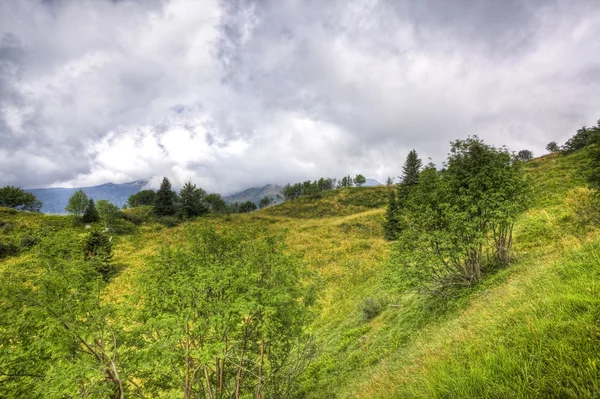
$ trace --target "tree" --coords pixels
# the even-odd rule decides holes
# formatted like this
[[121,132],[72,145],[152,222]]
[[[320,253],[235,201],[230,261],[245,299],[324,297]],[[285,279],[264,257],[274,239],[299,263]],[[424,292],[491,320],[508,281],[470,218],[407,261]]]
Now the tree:
[[271,196],[265,196],[259,201],[259,205],[260,209],[267,207],[271,205],[275,202],[274,198]]
[[73,215],[77,218],[80,218],[83,214],[87,206],[88,206],[89,200],[86,194],[82,189],[78,190],[69,198],[68,203],[64,210]]
[[393,186],[394,183],[394,179],[392,177],[388,177],[386,181],[386,185],[388,188]]
[[112,223],[119,214],[120,211],[118,207],[107,200],[97,200],[96,206],[98,213],[100,219],[104,221],[107,226],[111,225]]
[[408,154],[402,169],[403,169],[403,173],[400,177],[400,182],[398,186],[397,201],[399,211],[401,212],[405,201],[408,196],[410,191],[419,181],[419,177],[422,165],[422,162],[417,153],[413,148]]
[[90,198],[82,216],[81,219],[84,223],[93,223],[98,221],[99,219],[99,215],[95,205],[94,199]]
[[176,193],[172,189],[171,184],[167,177],[164,177],[161,184],[159,189],[156,193],[155,205],[154,212],[159,216],[170,216],[175,215],[176,211],[175,201],[176,199]]
[[238,202],[233,202],[228,205],[228,212],[231,213],[239,213],[240,211],[240,203]]
[[400,235],[402,264],[420,264],[419,272],[422,279],[432,279],[441,284],[472,284],[481,278],[486,260],[490,262],[487,266],[504,265],[510,262],[513,238],[512,233],[516,217],[527,207],[529,191],[522,164],[505,147],[497,148],[486,144],[475,136],[466,140],[454,141],[444,170],[438,172],[431,164],[421,172],[418,184],[409,192],[405,202],[405,225]]
[[39,212],[42,206],[42,202],[38,201],[34,194],[27,192],[20,188],[12,186],[6,186],[0,189],[0,207],[7,207],[22,210],[33,212]]
[[577,133],[573,136],[564,144],[562,148],[562,152],[568,153],[576,151],[581,149],[589,145],[593,135],[598,133],[599,129],[596,127],[589,128],[583,125],[581,128],[577,130]]
[[43,398],[48,397],[84,397],[104,399],[125,398],[127,386],[126,372],[121,369],[120,344],[122,340],[122,331],[116,327],[112,304],[106,301],[104,294],[106,282],[95,268],[95,264],[82,259],[77,237],[67,230],[59,230],[49,239],[43,239],[33,257],[16,270],[0,270],[0,366],[3,397]]
[[361,187],[362,185],[366,183],[366,178],[361,174],[357,174],[354,179],[354,181],[357,187]]
[[179,211],[181,215],[189,219],[208,213],[209,209],[208,205],[205,201],[206,192],[190,182],[187,182],[180,191],[179,198],[180,198],[179,205]]
[[389,190],[389,198],[385,216],[384,235],[387,240],[392,241],[397,239],[398,229],[398,209],[396,199],[395,190]]
[[551,153],[559,152],[560,148],[556,141],[552,141],[546,145],[546,150]]
[[207,195],[204,199],[207,204],[210,211],[217,213],[228,213],[228,208],[226,203],[223,199],[220,194],[212,193]]
[[156,192],[152,190],[143,190],[139,192],[131,195],[130,195],[127,201],[129,207],[147,206],[151,206],[155,204],[156,200]]
[[251,212],[257,209],[257,207],[255,203],[249,200],[244,202],[239,205],[239,213],[246,213]]
[[352,187],[354,183],[353,179],[348,175],[346,176],[345,176],[338,181],[337,188],[343,188]]
[[302,286],[304,272],[301,264],[283,252],[283,237],[260,228],[244,226],[217,230],[211,225],[187,225],[185,245],[163,248],[158,256],[151,259],[145,272],[140,274],[136,285],[140,292],[140,300],[136,306],[140,338],[135,342],[139,347],[133,349],[146,359],[151,359],[151,367],[137,368],[138,378],[144,382],[144,397],[221,398],[275,398],[298,397],[296,380],[310,360],[310,338],[304,333],[309,317],[309,307],[313,301]]
[[112,246],[111,239],[104,234],[104,233],[97,230],[92,230],[86,238],[83,252],[84,254],[84,259],[87,261],[93,262],[96,270],[100,273],[107,282],[111,276],[115,271],[111,264],[113,254],[112,253]]
[[421,159],[418,156],[417,152],[413,148],[409,153],[403,166],[403,174],[401,177],[401,184],[408,186],[414,185],[418,184],[422,163]]
[[519,159],[521,161],[527,161],[533,159],[533,153],[529,150],[525,150],[527,149],[523,150],[520,150],[517,154],[517,159]]

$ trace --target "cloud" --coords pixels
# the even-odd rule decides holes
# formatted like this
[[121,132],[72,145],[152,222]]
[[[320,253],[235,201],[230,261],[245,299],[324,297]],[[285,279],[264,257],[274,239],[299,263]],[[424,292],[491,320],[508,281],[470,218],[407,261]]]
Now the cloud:
[[0,183],[25,186],[79,185],[149,179],[154,187],[166,175],[178,186],[190,179],[210,191],[229,193],[249,186],[359,173],[382,180],[399,174],[405,155],[411,148],[439,163],[445,158],[449,141],[475,133],[489,142],[518,150],[527,147],[539,155],[550,140],[564,141],[582,124],[593,124],[600,116],[600,11],[592,1],[465,0],[456,2],[437,0],[383,1],[367,0],[322,2],[281,0],[183,1],[63,1],[0,2]]

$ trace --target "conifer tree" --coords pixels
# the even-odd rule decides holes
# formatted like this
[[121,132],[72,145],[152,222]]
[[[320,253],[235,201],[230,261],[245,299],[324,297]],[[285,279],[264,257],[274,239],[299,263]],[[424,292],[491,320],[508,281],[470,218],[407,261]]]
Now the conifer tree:
[[94,199],[90,198],[84,212],[81,220],[85,223],[93,223],[98,221],[99,219],[99,215],[95,205]]
[[176,213],[175,200],[176,195],[172,188],[171,184],[168,178],[164,177],[160,187],[156,194],[155,208],[154,210],[157,215],[162,216],[171,216]]
[[205,201],[206,193],[203,189],[197,187],[190,182],[187,182],[180,191],[180,209],[181,215],[187,218],[191,218],[203,215],[209,211],[208,205]]
[[403,173],[401,177],[401,181],[398,187],[398,195],[397,200],[399,210],[404,206],[404,203],[412,187],[418,184],[422,166],[422,162],[417,153],[414,149],[409,152],[403,167]]

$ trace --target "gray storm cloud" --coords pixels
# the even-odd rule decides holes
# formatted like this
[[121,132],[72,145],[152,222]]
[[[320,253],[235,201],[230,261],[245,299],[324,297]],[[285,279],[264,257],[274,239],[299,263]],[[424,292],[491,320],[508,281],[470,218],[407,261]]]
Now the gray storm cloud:
[[542,153],[547,141],[565,141],[581,124],[593,124],[600,116],[600,8],[597,1],[485,0],[327,1],[65,1],[0,2],[0,185],[13,184],[25,187],[82,185],[149,179],[155,186],[162,176],[169,176],[177,186],[189,179],[209,190],[227,193],[250,186],[359,172],[382,180],[398,174],[407,152],[414,147],[424,157],[442,162],[451,140],[476,133],[490,143]]

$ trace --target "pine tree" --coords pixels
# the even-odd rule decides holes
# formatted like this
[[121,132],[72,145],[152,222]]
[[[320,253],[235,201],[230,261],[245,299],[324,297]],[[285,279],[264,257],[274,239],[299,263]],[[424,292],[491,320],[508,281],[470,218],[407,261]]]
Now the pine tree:
[[203,189],[197,187],[190,182],[187,182],[180,191],[180,211],[183,216],[187,218],[191,218],[203,215],[209,211],[208,205],[205,201],[206,193]]
[[95,268],[103,277],[107,281],[114,272],[114,268],[111,264],[112,258],[113,257],[111,240],[106,235],[99,231],[94,230],[89,233],[86,239],[83,252],[85,261],[91,261],[95,263]]
[[154,211],[157,215],[162,216],[171,216],[176,213],[175,200],[176,195],[172,188],[171,184],[168,178],[164,177],[160,187],[156,194],[155,208]]
[[386,239],[390,241],[397,239],[398,221],[398,209],[395,192],[394,190],[390,190],[388,205],[385,216],[386,220],[384,227],[384,234]]
[[398,195],[397,200],[398,208],[402,209],[405,201],[412,187],[418,184],[422,165],[422,161],[418,156],[416,151],[414,149],[409,152],[403,167],[403,173],[401,177],[401,181],[398,187]]
[[81,220],[85,223],[93,223],[98,221],[99,219],[99,215],[95,205],[94,199],[90,198],[84,212]]

